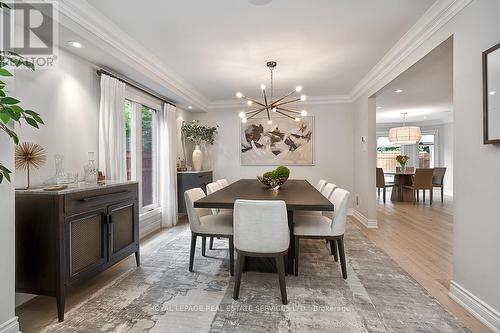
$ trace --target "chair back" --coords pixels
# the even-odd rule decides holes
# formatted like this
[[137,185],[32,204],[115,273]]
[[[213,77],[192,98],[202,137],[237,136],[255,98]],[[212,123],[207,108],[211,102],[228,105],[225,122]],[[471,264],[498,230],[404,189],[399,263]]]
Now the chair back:
[[434,185],[443,186],[444,178],[447,167],[436,167],[435,166],[432,180],[432,184]]
[[[206,185],[206,189],[207,195],[209,195],[221,189],[220,185],[216,182],[213,182]],[[219,209],[215,208],[212,208],[211,210],[214,215],[219,213]]]
[[220,179],[215,182],[221,187],[219,188],[223,188],[229,185],[229,182],[225,179]]
[[433,168],[417,168],[415,172],[415,176],[414,178],[413,185],[415,189],[432,189],[432,182],[434,170]]
[[321,192],[326,198],[329,198],[336,187],[336,185],[331,183],[327,183]]
[[211,215],[211,210],[207,208],[194,208],[194,202],[206,196],[201,188],[195,188],[188,190],[184,193],[186,208],[188,214],[188,218],[190,226],[190,229],[194,232],[198,232],[200,229],[200,219],[202,216]]
[[[415,172],[415,167],[406,167],[405,170],[406,170],[405,172],[411,173]],[[401,172],[401,167],[396,167],[396,172],[399,173]]]
[[243,251],[255,253],[280,253],[288,250],[290,239],[286,206],[285,201],[253,200],[236,200],[234,205],[233,220],[233,225],[234,245],[236,249]]
[[330,199],[334,206],[335,210],[332,221],[331,228],[331,236],[339,236],[344,234],[345,232],[347,216],[348,208],[348,204],[350,193],[346,190],[341,188],[337,188],[333,193]]
[[385,177],[384,172],[382,168],[376,168],[376,186],[377,188],[381,188],[385,187]]
[[327,181],[323,179],[319,180],[319,181],[316,186],[316,189],[321,192],[327,183]]

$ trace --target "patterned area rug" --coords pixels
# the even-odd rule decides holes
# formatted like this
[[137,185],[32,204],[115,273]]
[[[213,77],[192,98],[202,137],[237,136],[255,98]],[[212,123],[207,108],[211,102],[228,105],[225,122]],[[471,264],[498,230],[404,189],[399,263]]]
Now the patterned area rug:
[[243,275],[239,301],[232,300],[233,279],[229,277],[227,240],[216,240],[214,250],[207,250],[207,257],[202,257],[199,245],[195,259],[195,272],[188,272],[189,245],[190,233],[186,230],[144,259],[141,268],[133,269],[67,313],[63,323],[54,323],[45,328],[43,332],[252,332],[470,332],[449,313],[413,279],[383,252],[364,236],[356,226],[350,224],[346,233],[345,245],[348,262],[348,280],[342,279],[339,264],[334,262],[326,242],[318,240],[301,240],[301,264],[298,277],[288,275],[286,279],[289,304],[285,306],[281,305],[277,274],[248,272]]

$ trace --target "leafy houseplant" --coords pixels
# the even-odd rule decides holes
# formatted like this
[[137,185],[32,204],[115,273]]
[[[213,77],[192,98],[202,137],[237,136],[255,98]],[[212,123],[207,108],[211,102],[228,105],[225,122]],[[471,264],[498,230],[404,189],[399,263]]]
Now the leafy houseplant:
[[[39,128],[39,124],[43,124],[43,121],[37,112],[30,110],[25,110],[19,106],[20,101],[15,98],[8,95],[5,82],[0,79],[0,131],[8,135],[16,145],[20,142],[17,133],[8,125],[13,121],[21,125],[23,121],[32,127]],[[34,64],[21,55],[13,52],[0,50],[0,77],[13,77],[13,74],[5,67],[10,66],[18,68],[23,67],[33,70],[35,70]],[[10,174],[13,173],[0,162],[0,183],[2,183],[4,178],[10,182]],[[4,3],[0,1],[0,10],[4,10],[4,8],[10,9],[10,7]]]
[[287,181],[290,174],[290,170],[284,166],[278,166],[275,170],[264,173],[262,176],[258,176],[258,179],[271,190],[277,190],[281,186]]
[[405,155],[399,155],[397,156],[396,157],[396,161],[400,164],[401,168],[401,172],[404,173],[405,171],[406,163],[408,162],[409,158],[409,156]]
[[212,144],[214,143],[216,134],[218,133],[218,124],[216,127],[212,127],[200,125],[199,120],[194,120],[190,122],[183,122],[181,129],[183,136],[187,139],[195,143],[195,148],[192,155],[193,167],[195,171],[200,171],[202,167],[203,155],[199,145],[203,142],[206,142]]

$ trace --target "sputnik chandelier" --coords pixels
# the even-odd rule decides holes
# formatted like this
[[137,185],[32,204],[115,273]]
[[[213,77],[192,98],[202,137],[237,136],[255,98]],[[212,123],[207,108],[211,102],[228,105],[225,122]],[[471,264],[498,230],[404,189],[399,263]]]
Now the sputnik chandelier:
[[260,88],[261,88],[263,95],[263,101],[261,102],[247,97],[240,92],[236,93],[237,98],[246,100],[247,105],[250,106],[257,105],[256,109],[245,112],[240,112],[239,115],[243,123],[247,123],[247,120],[255,117],[264,112],[267,114],[268,124],[272,124],[271,114],[273,113],[290,118],[298,122],[300,120],[299,116],[307,116],[307,110],[298,111],[290,108],[290,104],[306,100],[306,96],[304,95],[294,98],[293,95],[302,91],[302,87],[298,86],[290,93],[278,99],[274,100],[273,91],[273,71],[278,64],[274,61],[270,61],[266,63],[270,71],[270,92],[269,97],[266,92],[266,87],[263,83]]

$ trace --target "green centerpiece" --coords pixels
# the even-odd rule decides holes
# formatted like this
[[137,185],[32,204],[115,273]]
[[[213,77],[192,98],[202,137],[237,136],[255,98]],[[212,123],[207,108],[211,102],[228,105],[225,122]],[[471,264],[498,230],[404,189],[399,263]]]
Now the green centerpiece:
[[269,171],[260,176],[256,177],[271,190],[276,190],[280,188],[288,179],[290,171],[287,167],[283,166],[278,166],[275,170]]

